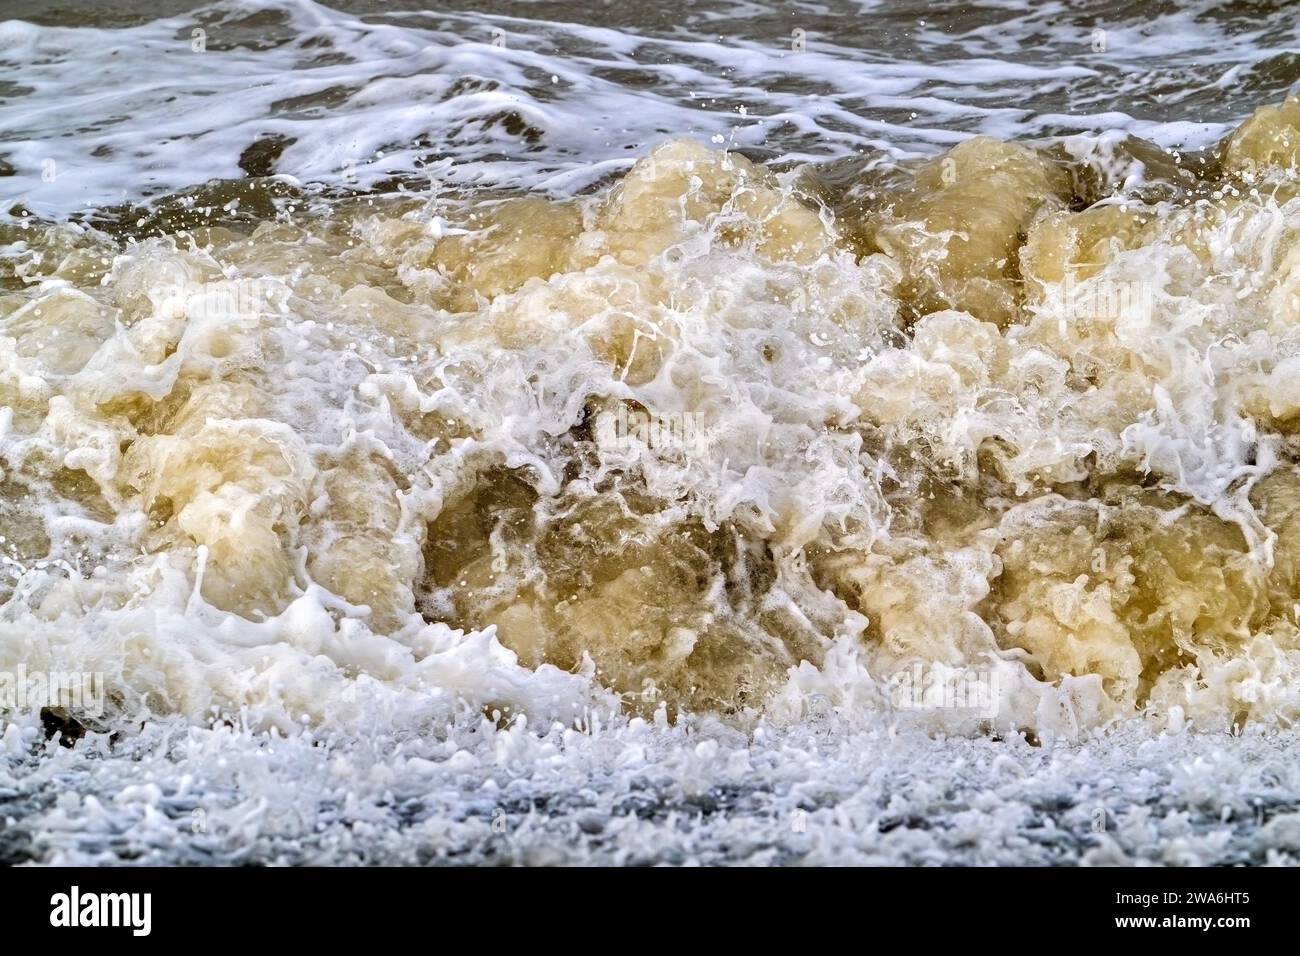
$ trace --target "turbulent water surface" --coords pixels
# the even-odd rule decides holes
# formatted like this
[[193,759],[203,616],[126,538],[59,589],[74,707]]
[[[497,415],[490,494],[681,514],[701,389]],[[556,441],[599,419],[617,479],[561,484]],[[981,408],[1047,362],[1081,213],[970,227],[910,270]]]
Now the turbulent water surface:
[[1300,847],[1300,772],[1288,758],[1300,709],[1300,171],[1300,23],[1285,3],[490,2],[467,5],[291,0],[119,3],[0,1],[0,643],[0,860],[51,862],[1287,862]]

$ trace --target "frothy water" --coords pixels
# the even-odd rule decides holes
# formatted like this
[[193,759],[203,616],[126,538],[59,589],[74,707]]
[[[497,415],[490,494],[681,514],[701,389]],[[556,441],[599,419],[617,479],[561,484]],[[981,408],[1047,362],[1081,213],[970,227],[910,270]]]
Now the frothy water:
[[[935,731],[973,739],[963,759],[996,761],[997,743],[1076,742],[1107,730],[1195,750],[1193,731],[1248,733],[1265,753],[1300,712],[1300,476],[1296,466],[1300,101],[1284,98],[1296,76],[1297,27],[1283,6],[1015,4],[794,6],[645,4],[635,11],[499,3],[468,12],[278,0],[91,13],[75,5],[0,23],[0,673],[82,678],[100,692],[96,709],[70,694],[36,710],[0,681],[13,792],[145,725],[122,775],[226,752],[251,766],[274,741],[323,739],[339,761],[386,764],[406,788],[461,764],[467,782],[502,752],[532,767],[531,795],[564,789],[540,768],[551,756],[635,792],[656,760],[681,770],[668,803],[739,784],[756,761],[770,790],[745,812],[771,816],[825,805],[798,799],[785,751],[840,783],[859,773],[853,746],[904,761],[894,729],[932,761]],[[98,860],[99,822],[67,843],[41,836],[70,809],[33,802],[32,856]],[[1198,860],[1253,859],[1283,846],[1241,835],[1197,849]],[[82,742],[69,757],[32,758],[40,724]],[[193,809],[239,815],[152,792],[140,799],[178,821]],[[1136,836],[1097,857],[1155,859]],[[307,743],[292,752],[332,797]],[[795,838],[773,860],[820,859]],[[1076,778],[1039,767],[1055,787]]]
[[970,4],[846,3],[770,7],[754,3],[636,4],[636,12],[558,4],[476,4],[477,12],[427,11],[415,3],[349,3],[345,13],[307,0],[216,3],[155,20],[157,5],[116,5],[113,13],[64,5],[46,13],[13,1],[0,31],[0,68],[5,71],[0,137],[12,174],[5,193],[38,214],[54,216],[178,191],[210,179],[272,171],[299,183],[372,186],[402,177],[418,190],[432,179],[570,194],[618,176],[652,145],[685,135],[791,162],[884,152],[891,157],[927,155],[977,133],[1012,139],[1121,129],[1168,146],[1204,146],[1259,104],[1285,92],[1297,77],[1297,27],[1285,4],[1145,3]]

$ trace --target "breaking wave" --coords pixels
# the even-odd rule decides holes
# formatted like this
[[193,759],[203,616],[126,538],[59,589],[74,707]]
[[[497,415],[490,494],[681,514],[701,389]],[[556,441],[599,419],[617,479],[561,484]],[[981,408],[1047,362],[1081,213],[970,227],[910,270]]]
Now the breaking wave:
[[[1260,108],[1239,128],[1146,125],[1072,132],[1020,123],[986,136],[959,118],[925,150],[870,148],[871,130],[831,132],[812,156],[802,133],[771,154],[754,153],[723,119],[682,120],[689,107],[664,101],[633,162],[576,134],[584,115],[541,91],[571,84],[626,109],[603,65],[529,52],[493,61],[532,94],[485,124],[484,101],[510,101],[499,79],[466,80],[493,45],[403,47],[433,28],[367,24],[302,1],[136,25],[135,58],[206,23],[218,56],[223,23],[287,35],[270,54],[320,57],[238,122],[177,110],[173,140],[209,165],[178,165],[190,181],[121,184],[105,167],[58,186],[81,159],[45,156],[35,135],[9,153],[23,194],[0,226],[0,667],[102,673],[117,718],[174,712],[198,720],[242,712],[269,726],[419,724],[465,708],[573,722],[608,709],[669,720],[684,712],[808,719],[824,706],[955,730],[1074,732],[1126,716],[1207,728],[1293,722],[1300,708],[1300,214],[1300,99]],[[367,103],[391,118],[393,79],[319,88],[329,76],[415,60],[434,117],[462,111],[464,146],[421,139],[425,125],[356,125]],[[0,24],[0,54],[29,58],[33,117],[60,69],[47,44],[95,44],[80,29]],[[916,675],[976,675],[980,706],[907,707],[899,683]],[[137,134],[126,114],[62,148],[119,150]],[[365,169],[321,145],[345,126],[364,130]],[[261,49],[234,41],[225,54],[256,68]],[[632,56],[625,37],[609,30],[601,56]],[[516,154],[493,159],[486,145],[498,126]]]

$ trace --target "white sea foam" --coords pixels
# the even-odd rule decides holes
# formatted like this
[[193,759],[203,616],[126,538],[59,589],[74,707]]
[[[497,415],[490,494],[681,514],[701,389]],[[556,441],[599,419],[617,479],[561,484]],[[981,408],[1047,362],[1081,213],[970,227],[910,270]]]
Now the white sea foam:
[[[1281,13],[1252,23],[1218,15],[1209,3],[1106,23],[1069,7],[987,9],[980,20],[863,5],[863,25],[834,32],[835,18],[808,7],[802,36],[760,4],[721,7],[684,23],[597,27],[490,13],[338,12],[310,1],[224,2],[185,15],[118,28],[0,22],[0,154],[9,216],[0,226],[0,672],[95,674],[103,706],[6,713],[2,786],[26,799],[23,846],[0,853],[52,862],[146,859],[419,860],[492,857],[494,813],[523,829],[523,800],[552,798],[580,779],[613,787],[622,802],[560,810],[514,843],[510,859],[936,861],[962,855],[970,805],[941,812],[940,784],[892,802],[890,779],[860,789],[877,758],[905,777],[916,754],[931,768],[966,759],[983,793],[994,793],[998,840],[967,855],[973,862],[1283,862],[1297,848],[1286,817],[1231,827],[1178,814],[1219,796],[1239,817],[1251,806],[1244,790],[1224,794],[1251,756],[1284,746],[1261,735],[1300,718],[1300,472],[1296,471],[1300,200],[1284,131],[1297,127],[1287,108],[1259,115],[1213,162],[1193,155],[1264,99],[1298,28]],[[1206,741],[1186,730],[1248,732],[1239,755],[1212,753],[1206,774],[1174,769],[1155,784],[1170,812],[1153,824],[1136,809],[1150,795],[1134,785],[1120,811],[1120,836],[1085,837],[1096,807],[1077,801],[1052,818],[1068,847],[1025,849],[1042,794],[1126,770],[1133,747],[1164,768]],[[691,808],[732,793],[749,802],[676,835],[635,816],[639,795],[661,808]],[[108,755],[123,789],[110,807],[84,782],[92,756]],[[116,203],[140,203],[214,180],[206,192],[129,214],[78,213]],[[68,754],[39,742],[38,723],[84,741]],[[951,812],[941,833],[919,836],[907,814]],[[559,850],[548,827],[574,825],[593,839]],[[427,783],[460,817],[412,806]],[[39,793],[59,773],[83,782],[57,801]],[[962,694],[897,693],[909,686],[962,687]]]
[[[928,153],[978,132],[1006,139],[1120,128],[1167,145],[1204,146],[1258,102],[1259,89],[1233,95],[1229,67],[1241,73],[1297,46],[1294,19],[1278,14],[1248,26],[1214,18],[1210,2],[1180,6],[1149,19],[1109,20],[1078,11],[1007,7],[995,25],[960,20],[948,33],[916,22],[872,8],[806,14],[805,48],[796,52],[788,27],[777,33],[767,20],[749,30],[744,12],[718,17],[700,36],[683,29],[623,29],[486,14],[390,11],[356,16],[306,0],[228,0],[191,13],[120,29],[0,22],[0,70],[17,88],[0,108],[0,150],[15,169],[3,192],[41,215],[54,215],[169,193],[212,178],[239,178],[242,151],[270,135],[292,139],[273,169],[300,182],[365,187],[397,174],[569,193],[628,168],[637,154],[670,136],[692,136],[736,147],[761,147],[792,161],[852,155],[873,147],[898,155]],[[1165,83],[1172,89],[1129,113],[1115,107]],[[830,27],[848,17],[857,43],[843,42]],[[1216,97],[1212,120],[1196,111],[1206,90]],[[1107,29],[1104,50],[1093,50],[1093,29]],[[871,48],[875,30],[891,47]]]

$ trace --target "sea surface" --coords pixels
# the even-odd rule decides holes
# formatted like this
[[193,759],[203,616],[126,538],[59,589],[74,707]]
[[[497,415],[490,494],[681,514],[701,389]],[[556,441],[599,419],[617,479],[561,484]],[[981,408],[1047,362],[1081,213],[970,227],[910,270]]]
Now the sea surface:
[[1300,848],[1300,427],[1300,98],[1300,19],[1286,2],[417,2],[0,0],[0,860],[7,863],[472,864],[1293,864]]

